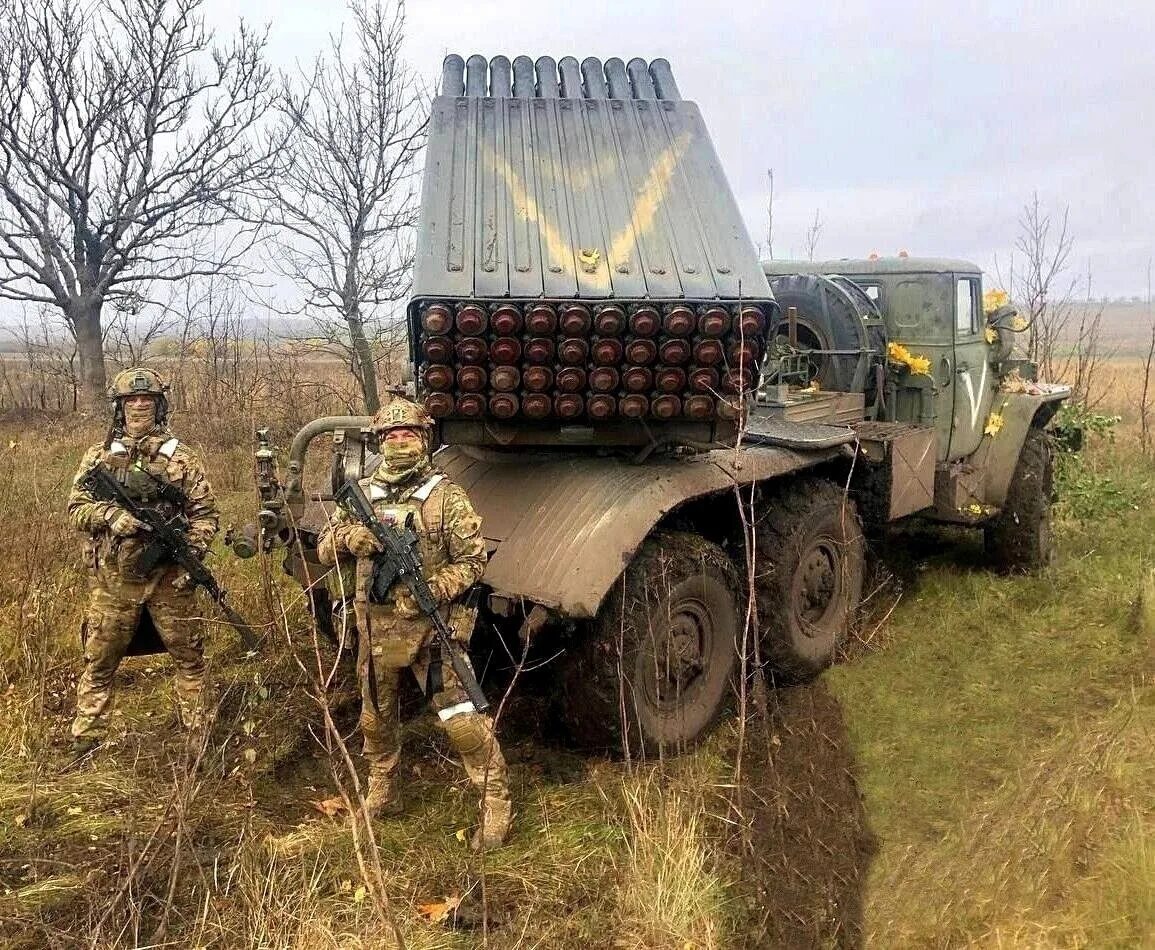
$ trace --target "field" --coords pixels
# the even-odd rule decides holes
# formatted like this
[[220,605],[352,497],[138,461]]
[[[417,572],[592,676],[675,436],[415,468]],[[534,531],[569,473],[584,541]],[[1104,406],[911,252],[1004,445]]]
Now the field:
[[[279,578],[275,565],[237,561],[219,550],[212,562],[245,614],[268,625],[274,647],[258,660],[245,660],[227,627],[215,625],[210,650],[220,702],[218,719],[205,749],[189,749],[176,725],[169,663],[161,657],[126,661],[119,675],[113,738],[86,767],[61,771],[80,655],[77,637],[84,582],[62,504],[82,448],[103,436],[100,426],[35,415],[8,421],[0,431],[0,937],[4,947],[568,947],[607,948],[818,947],[1155,947],[1155,465],[1140,453],[1130,385],[1116,385],[1101,410],[1126,417],[1063,464],[1058,561],[1042,577],[1003,578],[984,571],[978,537],[922,529],[879,541],[862,626],[843,663],[812,686],[752,692],[745,723],[731,717],[696,754],[643,763],[593,757],[570,750],[540,714],[550,665],[518,682],[501,715],[518,812],[510,845],[482,860],[470,856],[458,833],[472,822],[474,806],[464,775],[424,716],[411,716],[404,741],[405,818],[375,824],[375,844],[314,807],[345,773],[324,712],[356,748],[350,668],[313,640],[299,592]],[[230,523],[252,512],[251,468],[244,442],[254,417],[187,416],[174,422],[181,435],[209,450],[210,473]],[[338,673],[322,698],[315,673],[333,663]]]

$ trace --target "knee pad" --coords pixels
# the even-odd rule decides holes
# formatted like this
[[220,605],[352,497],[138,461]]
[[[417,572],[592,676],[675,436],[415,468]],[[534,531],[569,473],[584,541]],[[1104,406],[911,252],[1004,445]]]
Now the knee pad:
[[457,714],[440,721],[441,726],[445,731],[453,747],[464,757],[469,757],[489,748],[493,739],[493,730],[489,717],[475,712]]

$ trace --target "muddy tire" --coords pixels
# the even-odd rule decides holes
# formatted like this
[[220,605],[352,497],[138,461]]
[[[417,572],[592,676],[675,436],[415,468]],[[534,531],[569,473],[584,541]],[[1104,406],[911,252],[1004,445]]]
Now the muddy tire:
[[1053,452],[1050,435],[1046,430],[1031,428],[1026,436],[1002,511],[985,529],[985,547],[991,562],[1001,570],[1027,573],[1042,569],[1051,562],[1054,552],[1052,527],[1053,477]]
[[569,659],[562,677],[561,715],[574,739],[581,745],[616,750],[628,755],[674,753],[693,745],[715,722],[732,697],[739,623],[737,609],[738,578],[736,568],[721,548],[690,532],[659,532],[644,542]]
[[856,508],[839,487],[825,480],[809,479],[789,485],[767,501],[755,527],[755,591],[760,630],[761,654],[777,683],[796,683],[810,680],[832,663],[857,613],[862,595],[864,552],[864,540]]

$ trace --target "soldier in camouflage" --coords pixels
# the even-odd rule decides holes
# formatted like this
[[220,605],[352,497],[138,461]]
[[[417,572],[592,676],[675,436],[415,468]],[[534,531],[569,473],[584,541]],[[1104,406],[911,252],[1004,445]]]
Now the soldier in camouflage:
[[[420,611],[404,582],[394,583],[384,603],[369,603],[368,594],[378,544],[372,533],[339,510],[317,543],[320,561],[331,566],[347,556],[356,558],[355,612],[360,633],[358,667],[362,698],[361,724],[369,770],[367,807],[374,816],[401,810],[392,780],[400,752],[397,692],[401,670],[408,667],[427,694],[449,741],[461,757],[468,776],[481,795],[481,820],[470,844],[476,850],[500,846],[507,836],[512,818],[505,763],[490,716],[475,711],[447,660],[431,669],[432,624]],[[374,473],[360,484],[384,523],[401,524],[411,519],[426,580],[457,637],[467,644],[475,621],[474,611],[461,602],[462,595],[482,576],[486,559],[481,523],[463,489],[432,469],[430,454],[432,419],[417,405],[397,397],[379,412],[372,423],[381,437],[382,461]]]
[[[203,721],[204,660],[203,633],[188,575],[174,564],[161,564],[142,577],[133,566],[147,542],[143,524],[117,504],[96,500],[81,487],[80,481],[97,463],[107,467],[124,486],[130,496],[148,502],[155,497],[155,479],[176,486],[187,498],[184,513],[189,541],[203,556],[218,530],[218,510],[200,459],[167,429],[167,386],[156,371],[141,367],[124,370],[115,377],[109,390],[114,416],[108,439],[88,450],[82,460],[67,505],[71,524],[86,535],[83,555],[90,574],[90,594],[82,627],[85,667],[77,687],[77,713],[71,727],[73,754],[87,754],[104,736],[113,676],[120,662],[146,630],[152,627],[176,665],[176,691],[180,722],[190,730],[199,729]],[[155,504],[171,508],[169,502],[156,499]],[[145,646],[140,652],[157,652]]]

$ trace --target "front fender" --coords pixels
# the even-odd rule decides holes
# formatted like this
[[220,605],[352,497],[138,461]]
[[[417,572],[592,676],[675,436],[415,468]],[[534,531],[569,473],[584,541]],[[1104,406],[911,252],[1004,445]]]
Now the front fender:
[[971,456],[970,463],[984,472],[983,485],[983,502],[996,507],[1003,507],[1029,428],[1044,426],[1071,392],[1070,387],[1051,384],[1037,384],[1038,389],[1045,385],[1047,390],[1040,392],[997,392],[992,403],[992,415],[1001,417],[1002,422],[993,435],[986,435],[978,450]]
[[591,618],[643,540],[665,515],[690,499],[813,466],[839,455],[840,447],[805,452],[772,446],[710,451],[688,459],[656,459],[637,465],[612,457],[579,456],[564,458],[478,452],[462,447],[449,447],[436,455],[437,466],[465,489],[479,514],[491,554],[483,579],[498,595],[539,603],[574,618]]

